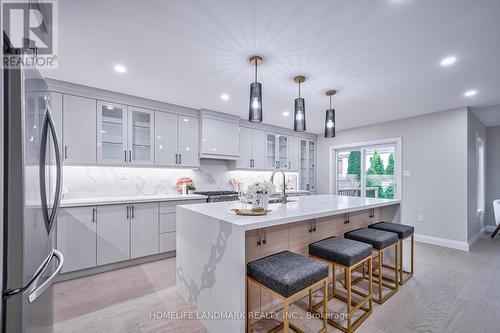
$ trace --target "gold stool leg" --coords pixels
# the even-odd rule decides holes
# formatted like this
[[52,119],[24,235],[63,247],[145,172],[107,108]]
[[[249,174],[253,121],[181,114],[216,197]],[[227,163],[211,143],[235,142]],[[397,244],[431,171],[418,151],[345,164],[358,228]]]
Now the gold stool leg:
[[283,331],[284,333],[288,333],[289,331],[289,303],[287,299],[285,299],[284,302],[284,311],[283,309],[284,316],[283,327]]
[[350,268],[345,267],[345,277],[346,285],[347,299],[346,303],[347,307],[347,317],[348,315],[347,322],[347,332],[351,332],[352,321],[351,317],[352,299],[351,287],[352,289],[351,282],[351,272]]
[[327,319],[327,313],[328,293],[328,278],[324,280],[323,287],[323,294],[324,292],[323,299],[323,331],[326,332],[327,332],[327,328],[328,324]]
[[402,239],[398,242],[400,243],[399,246],[400,246],[399,251],[400,258],[399,277],[399,284],[402,285],[403,283],[403,246],[403,239]]
[[382,250],[378,250],[378,282],[379,296],[378,300],[381,304],[382,302],[382,270],[383,256],[383,252]]
[[368,262],[369,278],[369,296],[370,294],[369,303],[369,310],[371,313],[373,304],[372,305],[373,299],[373,261],[372,257],[370,257]]
[[251,296],[250,283],[248,277],[246,277],[246,292],[247,296],[246,311],[246,326],[247,330],[246,331],[247,333],[251,333],[252,332],[251,325],[250,317],[251,305]]

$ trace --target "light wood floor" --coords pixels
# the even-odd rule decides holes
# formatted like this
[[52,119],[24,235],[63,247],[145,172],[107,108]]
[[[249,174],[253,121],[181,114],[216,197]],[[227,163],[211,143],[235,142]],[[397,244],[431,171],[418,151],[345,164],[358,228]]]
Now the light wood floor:
[[[500,316],[500,237],[492,239],[485,235],[474,247],[470,253],[417,243],[416,244],[415,276],[403,286],[400,291],[383,305],[374,305],[374,314],[356,331],[368,333],[393,332],[472,332],[476,333],[500,331],[498,320]],[[175,258],[172,258],[84,278],[58,283],[55,287],[55,332],[184,332],[205,332],[203,326],[195,319],[151,319],[151,312],[164,311],[181,313],[190,309],[175,290]],[[305,322],[305,328],[319,328],[317,320]],[[301,301],[295,306],[302,309],[305,302]],[[338,331],[329,326],[329,333]]]

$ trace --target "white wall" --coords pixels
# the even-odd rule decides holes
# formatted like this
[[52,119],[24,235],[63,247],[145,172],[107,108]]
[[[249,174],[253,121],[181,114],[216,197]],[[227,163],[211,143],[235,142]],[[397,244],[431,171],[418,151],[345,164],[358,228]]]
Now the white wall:
[[487,179],[486,188],[487,193],[486,198],[486,225],[495,225],[492,203],[493,200],[500,199],[500,126],[496,126],[494,127],[487,127],[487,134],[486,151],[487,164],[486,181]]
[[[411,177],[402,177],[402,194],[401,219],[402,223],[415,226],[417,234],[442,238],[463,243],[468,240],[467,228],[467,142],[467,108],[440,112],[422,116],[377,124],[338,132],[336,138],[328,139],[320,137],[318,141],[318,193],[329,193],[329,146],[338,145],[397,137],[402,137],[402,170],[411,170]],[[424,222],[416,222],[419,214],[424,215]]]
[[486,128],[480,120],[476,116],[474,113],[469,111],[467,114],[468,115],[467,128],[467,197],[468,225],[468,242],[478,235],[479,235],[484,224],[484,215],[477,216],[477,178],[476,133],[485,140],[486,138]]

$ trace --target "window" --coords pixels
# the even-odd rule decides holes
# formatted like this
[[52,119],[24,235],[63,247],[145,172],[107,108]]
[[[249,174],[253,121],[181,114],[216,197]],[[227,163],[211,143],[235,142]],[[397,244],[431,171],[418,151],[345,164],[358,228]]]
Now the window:
[[477,203],[477,211],[478,215],[484,213],[485,203],[485,140],[476,133],[476,171],[477,191],[476,195]]
[[400,183],[400,162],[401,138],[392,139],[334,147],[331,147],[331,164],[332,175],[331,188],[330,192],[339,195],[381,198],[400,198],[400,192],[398,187]]

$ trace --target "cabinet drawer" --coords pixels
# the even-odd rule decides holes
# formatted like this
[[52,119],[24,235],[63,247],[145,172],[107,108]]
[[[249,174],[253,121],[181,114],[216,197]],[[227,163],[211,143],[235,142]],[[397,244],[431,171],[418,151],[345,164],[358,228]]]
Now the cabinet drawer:
[[176,216],[175,212],[170,214],[160,214],[160,219],[159,217],[160,222],[160,226],[159,227],[160,233],[175,232],[176,230]]
[[171,233],[167,233],[161,234],[159,236],[160,248],[160,252],[165,252],[174,251],[176,248],[176,233],[174,232],[169,232]]
[[159,213],[162,214],[166,214],[175,213],[176,211],[176,206],[179,205],[195,204],[200,203],[206,203],[206,199],[195,200],[191,199],[191,200],[174,201],[160,202],[159,205]]

